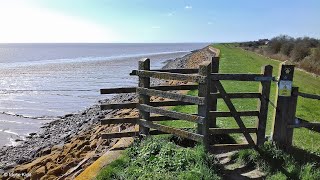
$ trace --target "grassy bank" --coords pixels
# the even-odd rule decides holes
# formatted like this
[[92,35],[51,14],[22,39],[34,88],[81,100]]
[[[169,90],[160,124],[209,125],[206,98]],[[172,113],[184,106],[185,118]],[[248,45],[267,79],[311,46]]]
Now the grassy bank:
[[[193,148],[184,148],[176,145],[171,141],[170,136],[160,136],[160,138],[152,139],[137,143],[127,150],[125,156],[113,163],[101,172],[98,179],[135,179],[139,178],[144,179],[200,179],[208,177],[208,179],[219,179],[217,172],[217,167],[211,164],[215,164],[212,157],[204,153],[200,145]],[[309,163],[299,164],[290,156],[277,149],[270,144],[266,144],[260,153],[253,150],[239,151],[241,152],[233,158],[240,163],[247,162],[262,169],[266,172],[269,179],[286,179],[286,177],[319,177],[319,170],[315,168],[313,164]],[[213,46],[221,50],[220,68],[220,72],[225,73],[261,73],[261,67],[269,64],[274,67],[274,76],[278,76],[278,71],[280,62],[259,55],[253,52],[246,51],[229,44],[219,44]],[[296,129],[294,132],[294,145],[299,148],[320,156],[320,152],[320,134],[318,134],[306,129]],[[302,71],[296,70],[294,78],[294,85],[300,87],[300,91],[315,94],[320,94],[320,78]],[[298,101],[297,116],[314,122],[320,115],[320,102],[315,100],[308,100],[300,97]],[[224,81],[223,84],[227,92],[258,92],[259,82],[232,82]],[[258,100],[250,99],[232,100],[238,110],[257,110]],[[159,123],[170,126],[182,128],[196,128],[195,124],[187,121],[168,121]],[[217,124],[221,127],[238,127],[233,118],[218,118]],[[197,113],[197,106],[177,106],[172,110],[188,113]],[[270,104],[267,126],[267,134],[270,135],[271,131],[274,109]],[[255,127],[256,118],[252,117],[244,117],[244,122],[247,127]],[[228,111],[226,104],[220,99],[218,105],[219,111]],[[275,102],[276,83],[272,83],[271,97],[271,101]],[[289,174],[281,171],[274,164],[282,165]],[[234,135],[235,141],[242,141],[243,137]],[[197,91],[189,91],[188,95],[197,95]],[[265,156],[268,159],[275,159],[272,162],[264,161]]]
[[116,160],[103,170],[101,172],[97,178],[98,180],[121,179],[131,180],[142,179],[154,179],[173,180],[177,179],[184,180],[208,180],[221,179],[216,173],[216,167],[214,167],[215,162],[213,156],[205,153],[203,147],[199,145],[193,148],[186,148],[176,145],[176,143],[172,142],[172,136],[168,135],[163,135],[156,137],[151,137],[143,141],[137,142],[130,148],[126,150],[125,154],[121,158]]
[[306,180],[316,180],[320,179],[320,169],[316,163],[310,162],[300,163],[292,156],[285,153],[281,150],[277,148],[269,142],[267,142],[261,147],[259,152],[252,149],[242,150],[232,156],[231,159],[236,162],[240,165],[244,165],[248,167],[253,167],[262,170],[266,175],[266,179],[275,180],[297,179]]
[[[269,64],[273,66],[273,73],[277,78],[280,64],[279,61],[264,57],[253,52],[247,51],[237,48],[231,44],[219,44],[213,46],[221,50],[220,69],[220,73],[261,73],[261,67]],[[320,134],[306,129],[303,128],[294,130],[294,140],[293,144],[299,148],[304,149],[310,152],[320,155],[320,144],[316,142],[320,142]],[[294,86],[299,86],[299,91],[314,94],[320,94],[320,78],[296,69],[294,80]],[[296,116],[308,120],[313,121],[320,120],[320,102],[317,100],[312,100],[299,97],[298,102],[297,112]],[[250,82],[224,81],[223,84],[227,92],[258,92],[259,86],[259,82]],[[258,100],[252,99],[234,99],[233,102],[237,109],[238,110],[256,110],[257,108]],[[234,119],[232,118],[218,118],[217,123],[219,127],[238,127]],[[176,127],[194,127],[194,123],[183,121],[168,121],[160,123]],[[274,117],[275,108],[271,105],[269,105],[269,112],[267,126],[267,135],[270,135],[272,127],[272,121]],[[197,106],[177,106],[172,110],[188,113],[197,113]],[[256,117],[243,117],[245,125],[248,127],[255,127]],[[275,96],[277,83],[273,82],[272,85],[270,101],[275,104]],[[218,102],[218,111],[229,111],[226,105],[221,98]],[[234,138],[239,141],[243,140],[242,136],[234,135]],[[197,91],[189,91],[188,95],[197,95]]]

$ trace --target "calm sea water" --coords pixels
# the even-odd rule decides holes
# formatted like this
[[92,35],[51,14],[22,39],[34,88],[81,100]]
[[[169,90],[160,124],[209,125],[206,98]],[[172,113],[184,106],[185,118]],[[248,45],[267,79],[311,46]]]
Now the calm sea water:
[[199,43],[186,43],[182,44],[0,44],[0,146],[11,143],[18,138],[22,138],[31,132],[37,131],[40,126],[49,119],[58,116],[79,111],[91,106],[99,100],[108,97],[99,94],[99,89],[104,88],[134,86],[136,85],[136,78],[128,76],[132,69],[136,69],[138,60],[143,57],[147,57],[151,59],[151,66],[154,68],[161,68],[165,60],[172,59],[183,56],[193,50],[201,48],[208,44]]

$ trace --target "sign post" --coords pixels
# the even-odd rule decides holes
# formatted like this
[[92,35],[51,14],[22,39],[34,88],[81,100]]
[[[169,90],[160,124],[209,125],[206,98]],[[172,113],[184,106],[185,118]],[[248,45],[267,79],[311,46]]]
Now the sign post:
[[287,125],[293,121],[294,121],[294,117],[292,117],[290,108],[292,107],[292,91],[293,87],[292,86],[294,71],[294,65],[288,65],[282,64],[280,68],[280,76],[278,84],[277,93],[277,106],[273,123],[272,137],[275,142],[279,145],[285,149],[290,144],[287,144],[290,137],[288,137],[288,130]]

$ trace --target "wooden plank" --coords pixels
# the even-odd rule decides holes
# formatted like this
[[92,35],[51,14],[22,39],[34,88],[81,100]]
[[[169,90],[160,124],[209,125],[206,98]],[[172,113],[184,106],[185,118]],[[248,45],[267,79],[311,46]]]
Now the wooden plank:
[[218,152],[227,152],[237,150],[243,149],[247,149],[255,147],[254,145],[246,144],[217,144],[209,146],[211,147],[213,152],[217,153]]
[[197,97],[193,96],[179,94],[171,92],[167,92],[158,90],[154,90],[145,88],[137,88],[137,93],[140,94],[151,96],[155,96],[167,98],[176,100],[178,101],[191,103],[196,104],[204,104],[205,98],[201,97]]
[[101,138],[104,139],[120,138],[127,137],[134,137],[139,135],[139,132],[135,131],[132,131],[128,132],[122,132],[106,133],[101,135]]
[[[269,99],[270,97],[271,81],[262,81],[259,87],[260,92],[262,97],[258,103],[258,107],[260,107],[260,112],[258,118],[257,126],[258,132],[256,138],[256,144],[259,145],[263,145],[265,141],[266,123],[267,123]],[[262,70],[264,77],[268,77],[272,76],[272,72],[273,68],[271,65],[266,65]]]
[[159,114],[170,117],[174,118],[188,121],[196,123],[203,123],[203,121],[204,117],[202,117],[194,115],[186,114],[178,112],[166,110],[161,108],[153,107],[148,105],[142,104],[141,104],[137,106],[137,108],[143,111],[145,111],[151,113]]
[[176,90],[194,90],[198,89],[198,85],[181,85],[177,86],[154,86],[149,88],[149,89],[153,89],[165,91]]
[[165,72],[175,73],[188,74],[193,74],[198,73],[199,70],[197,69],[155,69],[150,71]]
[[[181,85],[177,86],[154,86],[149,88],[151,89],[162,90],[162,91],[179,90],[194,90],[198,89],[198,85]],[[136,93],[136,87],[127,87],[123,88],[116,88],[100,89],[100,94],[111,94],[128,93]]]
[[247,131],[245,126],[241,118],[237,112],[236,109],[233,104],[231,100],[228,96],[220,81],[215,84],[218,90],[221,94],[225,102],[233,116],[237,123],[240,128],[240,130],[241,128],[246,139],[250,145],[255,145],[255,143],[250,135]]
[[[100,105],[101,109],[101,110],[114,109],[131,109],[136,108],[136,107],[138,103],[122,103],[118,104],[104,104]],[[155,107],[168,106],[188,105],[193,105],[193,103],[184,102],[178,101],[162,101],[160,102],[151,102],[149,103],[150,105]]]
[[320,133],[320,123],[318,122],[309,122],[300,118],[296,118],[298,121],[298,123],[294,124],[290,124],[286,127],[291,128],[306,128],[315,132],[316,132]]
[[[131,117],[129,118],[114,118],[104,119],[100,120],[101,124],[101,125],[116,124],[130,123],[135,124],[139,118],[140,117]],[[150,119],[150,121],[165,121],[180,120],[178,119],[166,116],[151,116]]]
[[216,73],[212,73],[211,76],[211,80],[215,81],[220,80],[224,80],[241,81],[256,81],[256,78],[263,77],[263,75],[261,74],[226,74]]
[[194,74],[182,74],[176,73],[160,72],[156,72],[145,70],[134,70],[129,74],[132,75],[136,75],[140,77],[147,77],[161,79],[170,80],[174,80],[192,82],[196,82],[198,83],[203,82],[205,81],[205,77]]
[[104,89],[100,89],[100,94],[111,94],[126,93],[135,93],[136,91],[136,87],[127,87],[123,88],[112,88]]
[[[148,77],[139,76],[138,82],[138,86],[144,88],[149,88],[150,86],[150,78]],[[138,62],[139,64],[139,70],[150,70],[150,59],[142,59]],[[149,104],[150,102],[150,96],[145,95],[141,94],[138,94],[139,105],[140,104]],[[148,121],[150,117],[150,113],[139,109],[139,119],[144,119]],[[146,127],[139,125],[139,133],[141,134],[148,135],[150,129]]]
[[[223,134],[238,133],[243,133],[242,129],[236,128],[209,128],[210,135],[211,134]],[[257,133],[257,128],[246,128],[247,132],[252,133]]]
[[190,132],[175,128],[158,124],[148,121],[142,119],[138,121],[139,124],[146,127],[151,128],[164,132],[171,134],[176,135],[180,137],[190,139],[199,142],[201,142],[204,136]]
[[101,110],[114,109],[131,109],[136,108],[137,103],[125,103],[115,104],[111,103],[113,104],[104,104],[100,105]]
[[[245,98],[261,98],[261,93],[249,92],[244,92],[242,93],[228,93],[229,98],[242,98],[240,99]],[[217,98],[222,98],[221,94],[219,93],[211,93],[211,96],[213,96]]]
[[[213,111],[212,111],[210,111],[210,116],[219,117],[233,117],[233,114],[230,112]],[[236,113],[240,116],[259,116],[259,111],[239,111]]]
[[298,95],[305,98],[313,99],[320,100],[320,95],[310,94],[306,93],[298,92]]
[[178,101],[163,101],[159,102],[150,102],[150,105],[156,107],[168,106],[172,106],[187,105],[193,105],[193,103]]

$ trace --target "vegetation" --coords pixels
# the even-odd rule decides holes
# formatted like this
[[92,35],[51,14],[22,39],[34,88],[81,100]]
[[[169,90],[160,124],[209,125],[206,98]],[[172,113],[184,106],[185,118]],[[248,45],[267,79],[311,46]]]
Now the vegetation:
[[206,154],[204,151],[203,146],[199,145],[193,148],[185,148],[177,145],[169,140],[171,136],[161,136],[159,137],[150,137],[143,141],[135,142],[132,147],[126,150],[125,155],[113,162],[98,175],[97,180],[122,179],[128,180],[145,179],[156,179],[173,180],[177,179],[186,180],[208,180],[221,179],[216,173],[217,167],[213,167],[215,163],[213,155]]
[[320,179],[320,168],[318,168],[319,164],[313,163],[307,163],[301,164],[293,158],[294,157],[285,153],[281,150],[277,148],[274,144],[268,142],[263,145],[259,151],[254,150],[252,149],[242,150],[233,155],[232,158],[233,161],[237,161],[239,164],[243,164],[247,166],[251,166],[262,170],[266,173],[267,179],[274,180],[299,179],[306,180],[316,180]]
[[285,61],[285,60],[289,60],[296,64],[300,67],[308,71],[318,74],[320,74],[320,40],[314,38],[306,37],[295,38],[285,35],[281,35],[271,39],[270,41],[265,40],[253,41],[238,44],[246,49],[254,51],[269,57]]
[[[163,136],[150,138],[145,141],[135,143],[131,148],[127,150],[124,156],[114,162],[102,171],[98,179],[199,179],[219,179],[218,173],[219,167],[217,167],[213,157],[204,153],[200,144],[194,148],[184,148],[173,143],[171,136],[165,135],[161,135]],[[259,168],[267,173],[267,179],[319,179],[319,168],[313,163],[308,163],[308,159],[302,164],[299,163],[291,156],[274,147],[270,142],[263,146],[261,151],[249,150],[240,151],[237,155],[232,158],[240,163],[245,163]],[[274,76],[278,76],[279,62],[259,55],[253,52],[243,50],[232,44],[218,44],[213,46],[221,50],[220,72],[225,73],[261,73],[261,67],[270,64],[274,67]],[[294,146],[298,149],[306,150],[302,153],[312,154],[319,158],[320,156],[320,144],[315,142],[320,142],[320,134],[303,128],[294,130]],[[307,93],[320,94],[320,78],[311,75],[302,71],[296,71],[294,78],[294,85],[300,87],[299,90]],[[320,115],[319,109],[320,105],[320,101],[298,98],[297,116],[309,120],[316,120]],[[258,92],[259,82],[240,82],[224,81],[223,84],[227,92]],[[234,99],[233,102],[238,110],[256,110],[258,101],[254,99]],[[163,121],[159,123],[169,126],[184,128],[196,128],[194,123],[182,121]],[[233,118],[218,118],[217,123],[219,127],[238,127]],[[172,110],[188,113],[197,113],[197,106],[176,106]],[[274,108],[270,104],[267,126],[267,135],[271,133],[272,121],[274,112]],[[244,122],[247,127],[255,127],[256,117],[244,117]],[[223,100],[218,100],[218,107],[219,111],[229,111]],[[272,83],[271,96],[271,104],[275,102],[276,83]],[[241,141],[244,139],[239,136],[234,135],[235,141]],[[197,95],[197,91],[189,91],[188,95]],[[300,154],[294,157],[307,157],[303,154]],[[285,48],[281,51],[285,52]]]

